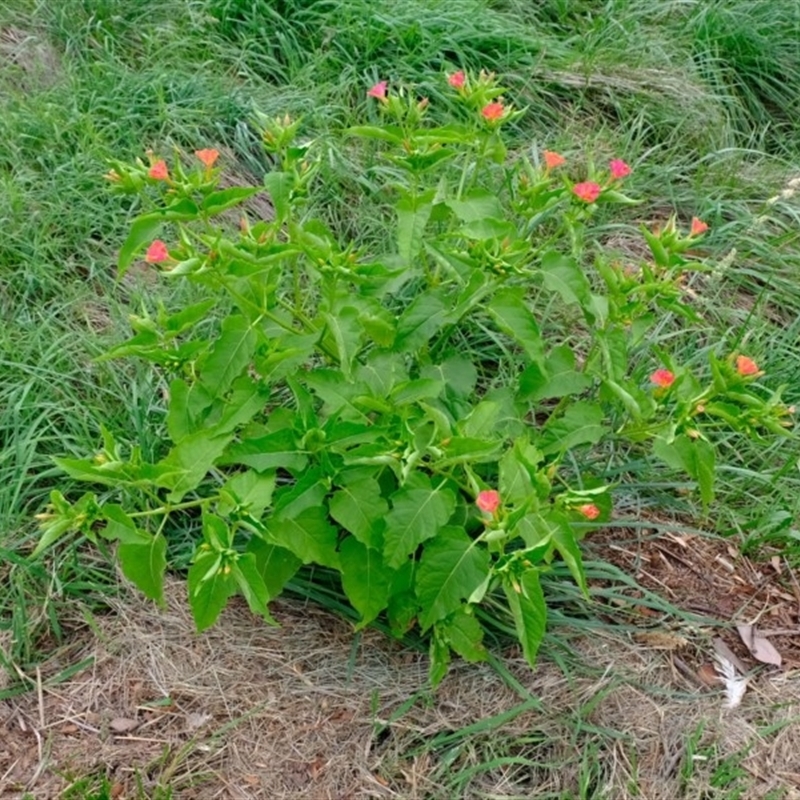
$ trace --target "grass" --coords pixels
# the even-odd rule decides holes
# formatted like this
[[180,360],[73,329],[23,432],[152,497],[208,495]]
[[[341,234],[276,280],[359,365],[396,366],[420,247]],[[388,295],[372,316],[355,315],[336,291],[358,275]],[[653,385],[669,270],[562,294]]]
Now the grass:
[[[631,190],[650,199],[644,217],[675,207],[684,220],[697,213],[713,226],[706,247],[717,255],[735,251],[725,268],[694,287],[708,324],[685,353],[686,363],[702,362],[708,347],[746,348],[791,401],[800,400],[800,246],[800,195],[779,197],[800,157],[800,13],[794,0],[715,0],[705,3],[641,0],[546,0],[536,4],[519,0],[401,0],[388,7],[366,0],[345,3],[272,0],[62,0],[8,0],[0,10],[0,305],[4,324],[0,332],[0,579],[12,589],[0,598],[0,628],[14,633],[6,659],[27,669],[60,637],[61,608],[75,600],[98,603],[113,583],[107,563],[73,542],[36,564],[23,558],[37,535],[32,519],[53,487],[76,491],[52,466],[51,456],[90,454],[99,444],[101,423],[149,453],[160,447],[164,408],[159,377],[138,363],[94,363],[103,348],[127,336],[127,314],[185,300],[169,287],[115,283],[114,256],[136,204],[110,196],[101,180],[109,157],[130,159],[152,150],[221,146],[254,176],[270,168],[252,124],[253,112],[304,114],[307,133],[329,142],[323,214],[336,231],[370,244],[383,232],[369,181],[359,169],[366,155],[341,140],[338,131],[365,115],[364,89],[379,78],[419,86],[435,108],[448,108],[441,74],[456,67],[493,69],[504,76],[516,103],[530,110],[514,132],[516,149],[545,146],[596,161],[623,153],[635,169]],[[793,564],[800,564],[800,532],[796,529],[799,448],[791,442],[744,446],[738,439],[727,444],[716,505],[708,522],[721,532],[740,535],[751,552],[776,545]],[[634,502],[661,503],[685,514],[697,511],[672,491],[659,488],[666,478],[648,464],[614,465],[615,476],[628,474]],[[598,796],[593,768],[587,760],[581,796]],[[630,231],[634,217],[607,228],[608,232]],[[173,557],[186,563],[186,545],[177,545]]]

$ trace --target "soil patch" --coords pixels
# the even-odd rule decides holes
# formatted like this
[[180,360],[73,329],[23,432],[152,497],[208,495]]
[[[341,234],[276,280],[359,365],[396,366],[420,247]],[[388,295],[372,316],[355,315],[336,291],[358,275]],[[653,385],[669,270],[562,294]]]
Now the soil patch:
[[[795,670],[777,670],[757,676],[738,709],[724,710],[722,693],[676,667],[675,656],[708,649],[708,636],[700,630],[677,650],[601,628],[590,636],[555,630],[539,666],[533,671],[511,651],[502,660],[504,676],[489,665],[456,664],[435,695],[427,692],[427,658],[369,630],[356,639],[349,624],[313,606],[286,600],[273,605],[281,628],[270,628],[252,617],[243,603],[233,602],[217,627],[199,636],[194,632],[181,583],[168,583],[168,609],[160,612],[132,593],[115,603],[114,613],[96,619],[36,673],[24,676],[32,691],[0,703],[0,798],[56,799],[77,780],[93,775],[108,778],[114,798],[249,798],[335,800],[370,798],[559,798],[580,796],[666,800],[722,796],[712,786],[744,786],[738,797],[800,798],[800,685]],[[58,679],[65,667],[85,661],[85,667],[66,681]],[[721,769],[731,762],[738,765],[730,777]],[[168,785],[172,795],[153,794]]]

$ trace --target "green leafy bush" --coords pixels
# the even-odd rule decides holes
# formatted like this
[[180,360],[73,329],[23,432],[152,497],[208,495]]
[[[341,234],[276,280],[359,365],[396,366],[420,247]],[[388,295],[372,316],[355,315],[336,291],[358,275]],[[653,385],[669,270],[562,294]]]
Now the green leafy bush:
[[[135,335],[107,356],[147,358],[169,383],[166,426],[172,445],[165,458],[150,464],[137,449],[125,454],[108,430],[95,458],[57,460],[69,476],[108,488],[71,502],[54,492],[38,552],[69,531],[116,542],[121,570],[149,597],[160,602],[167,559],[166,523],[172,513],[195,509],[202,517],[202,532],[188,574],[189,599],[199,631],[212,625],[232,594],[244,595],[252,611],[271,623],[268,605],[304,563],[335,570],[363,627],[382,614],[398,636],[416,625],[431,636],[431,681],[442,680],[452,651],[471,661],[485,658],[481,625],[472,611],[491,593],[504,592],[526,658],[533,665],[546,625],[546,603],[538,576],[558,557],[586,593],[579,542],[584,532],[611,514],[610,488],[574,470],[589,448],[633,447],[689,474],[706,506],[713,500],[716,430],[722,426],[753,436],[785,433],[786,406],[755,383],[761,373],[750,357],[712,354],[705,379],[676,364],[663,348],[650,353],[648,333],[664,318],[696,320],[697,313],[685,297],[684,280],[690,272],[707,268],[690,251],[707,227],[696,218],[684,234],[673,219],[659,231],[641,230],[651,255],[635,264],[616,263],[592,239],[592,218],[612,206],[636,204],[620,190],[631,169],[621,158],[571,181],[567,161],[555,152],[508,157],[502,129],[522,113],[506,103],[493,76],[449,75],[461,116],[444,125],[427,124],[428,101],[378,83],[368,91],[373,121],[344,133],[368,152],[376,205],[393,200],[380,252],[361,251],[357,242],[343,242],[310,211],[325,145],[298,140],[299,120],[262,118],[264,146],[276,161],[261,187],[220,188],[216,150],[198,150],[196,167],[151,157],[149,164],[115,164],[108,176],[118,190],[140,195],[151,207],[135,219],[118,259],[123,274],[140,252],[167,277],[204,286],[206,298],[175,313],[132,318]],[[243,213],[238,231],[225,221],[255,193],[265,190],[272,201],[274,219],[252,221]]]

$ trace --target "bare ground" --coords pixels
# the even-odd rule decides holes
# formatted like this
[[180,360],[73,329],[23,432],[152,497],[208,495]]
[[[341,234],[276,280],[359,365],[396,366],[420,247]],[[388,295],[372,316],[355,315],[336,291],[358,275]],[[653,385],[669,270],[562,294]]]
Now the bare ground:
[[[505,678],[489,665],[456,664],[435,695],[427,692],[427,658],[371,630],[354,639],[350,624],[313,606],[286,600],[274,604],[281,628],[270,628],[253,618],[242,603],[234,602],[218,626],[202,635],[195,634],[180,582],[168,583],[168,608],[162,613],[130,592],[114,604],[113,613],[94,619],[34,674],[25,675],[30,692],[0,703],[0,798],[58,799],[74,781],[92,775],[108,776],[111,798],[250,798],[332,800],[367,798],[597,798],[663,800],[678,798],[800,798],[800,673],[795,662],[781,669],[766,667],[753,677],[740,707],[725,710],[723,694],[708,673],[713,631],[686,625],[670,628],[647,617],[634,635],[607,630],[584,636],[558,630],[536,670],[531,671],[512,649],[503,654]],[[87,666],[68,680],[54,680],[64,668],[87,659]],[[748,670],[756,664],[744,649],[737,649]],[[172,795],[155,793],[169,785]]]

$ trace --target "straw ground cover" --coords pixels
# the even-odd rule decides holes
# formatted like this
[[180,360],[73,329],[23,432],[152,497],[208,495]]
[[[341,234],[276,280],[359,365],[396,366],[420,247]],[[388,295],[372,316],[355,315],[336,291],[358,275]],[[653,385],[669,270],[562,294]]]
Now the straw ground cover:
[[[94,645],[74,636],[75,618],[64,611],[77,600],[95,614],[108,607],[119,589],[109,564],[73,542],[41,562],[25,561],[36,535],[30,522],[53,486],[69,487],[50,462],[51,455],[82,455],[96,449],[101,421],[151,454],[162,448],[163,388],[149,371],[131,363],[99,364],[92,360],[104,347],[129,335],[126,317],[160,298],[173,309],[189,300],[152,281],[144,270],[121,286],[114,284],[113,265],[132,208],[106,194],[101,179],[107,157],[133,158],[147,149],[224,147],[245,174],[260,175],[268,165],[250,121],[253,106],[270,115],[304,113],[310,134],[332,136],[362,113],[365,88],[383,76],[423,85],[433,104],[449,102],[442,89],[444,72],[460,66],[498,70],[529,113],[518,123],[516,147],[550,146],[578,159],[624,153],[633,166],[636,192],[653,199],[643,218],[655,223],[671,208],[708,219],[713,232],[703,245],[726,265],[691,287],[711,328],[732,349],[745,346],[768,372],[770,386],[789,383],[788,400],[797,399],[797,210],[789,182],[797,155],[797,16],[792,4],[719,2],[698,6],[640,3],[566,4],[401,3],[385,14],[371,4],[157,3],[139,1],[123,9],[101,2],[8,3],[0,13],[0,81],[3,87],[0,273],[3,316],[0,516],[3,520],[3,657],[16,690],[36,682],[36,665],[49,653],[59,654],[46,676],[83,663]],[[613,766],[634,752],[609,746],[615,736],[647,740],[618,716],[606,724],[609,741],[581,726],[598,726],[592,709],[573,714],[558,735],[548,728],[532,743],[523,729],[497,727],[489,736],[465,726],[520,703],[513,695],[487,709],[472,695],[464,717],[446,720],[458,746],[438,739],[399,742],[397,760],[430,759],[419,790],[399,781],[399,767],[376,772],[397,796],[527,795],[531,786],[496,775],[482,784],[469,777],[489,775],[495,760],[528,772],[555,796],[623,796],[647,778]],[[797,453],[790,442],[741,449],[738,440],[730,443],[715,505],[702,527],[733,537],[732,545],[756,557],[768,543],[789,565],[796,563]],[[670,774],[667,742],[657,747],[673,796],[789,790],[794,771],[781,718],[769,716],[773,696],[765,689],[754,707],[755,745],[776,746],[771,758],[787,767],[754,770],[781,777],[778,786],[736,772],[723,730],[707,726],[687,738],[700,760],[682,752]],[[615,464],[607,477],[625,481],[615,525],[647,519],[656,508],[678,517],[700,519],[684,486],[649,463]],[[324,214],[334,228],[369,241],[381,236],[382,218],[364,202],[356,152],[339,145],[328,166]],[[45,710],[45,724],[70,725],[68,713],[139,714],[134,705],[115,708],[98,693],[95,708]],[[156,785],[192,794],[173,769],[139,774],[147,793]],[[606,231],[607,244],[625,253],[637,246],[636,229],[619,221]],[[40,721],[36,705],[8,707],[12,730],[20,731],[17,710],[33,709],[22,744],[28,754]],[[171,562],[180,570],[188,558],[191,532],[173,532]],[[45,733],[40,750],[10,791],[14,792],[47,767]],[[599,681],[568,662],[578,697],[592,695]],[[291,616],[283,632],[312,653],[314,637]],[[580,758],[564,753],[534,754],[554,740],[585,748]],[[336,610],[341,598],[303,583],[297,589]],[[131,601],[118,608],[124,626],[136,628],[131,613],[153,614]],[[247,775],[229,760],[222,780],[239,786]],[[687,347],[686,363],[702,361],[705,338],[699,331],[695,348]],[[568,614],[581,604],[562,587],[552,587]],[[637,681],[657,685],[652,673],[663,657],[656,655]],[[564,643],[578,622],[568,629],[554,624],[552,636]],[[215,720],[240,718],[234,704],[226,716],[210,708]],[[140,669],[126,653],[116,670]],[[664,720],[680,714],[662,698]],[[356,707],[356,717],[392,713]],[[164,730],[156,746],[179,741]],[[343,796],[343,784],[330,784],[329,796]],[[657,796],[657,789],[641,785],[642,796]],[[605,625],[617,618],[595,610]],[[322,687],[340,670],[336,660]],[[448,768],[463,775],[451,783]]]

